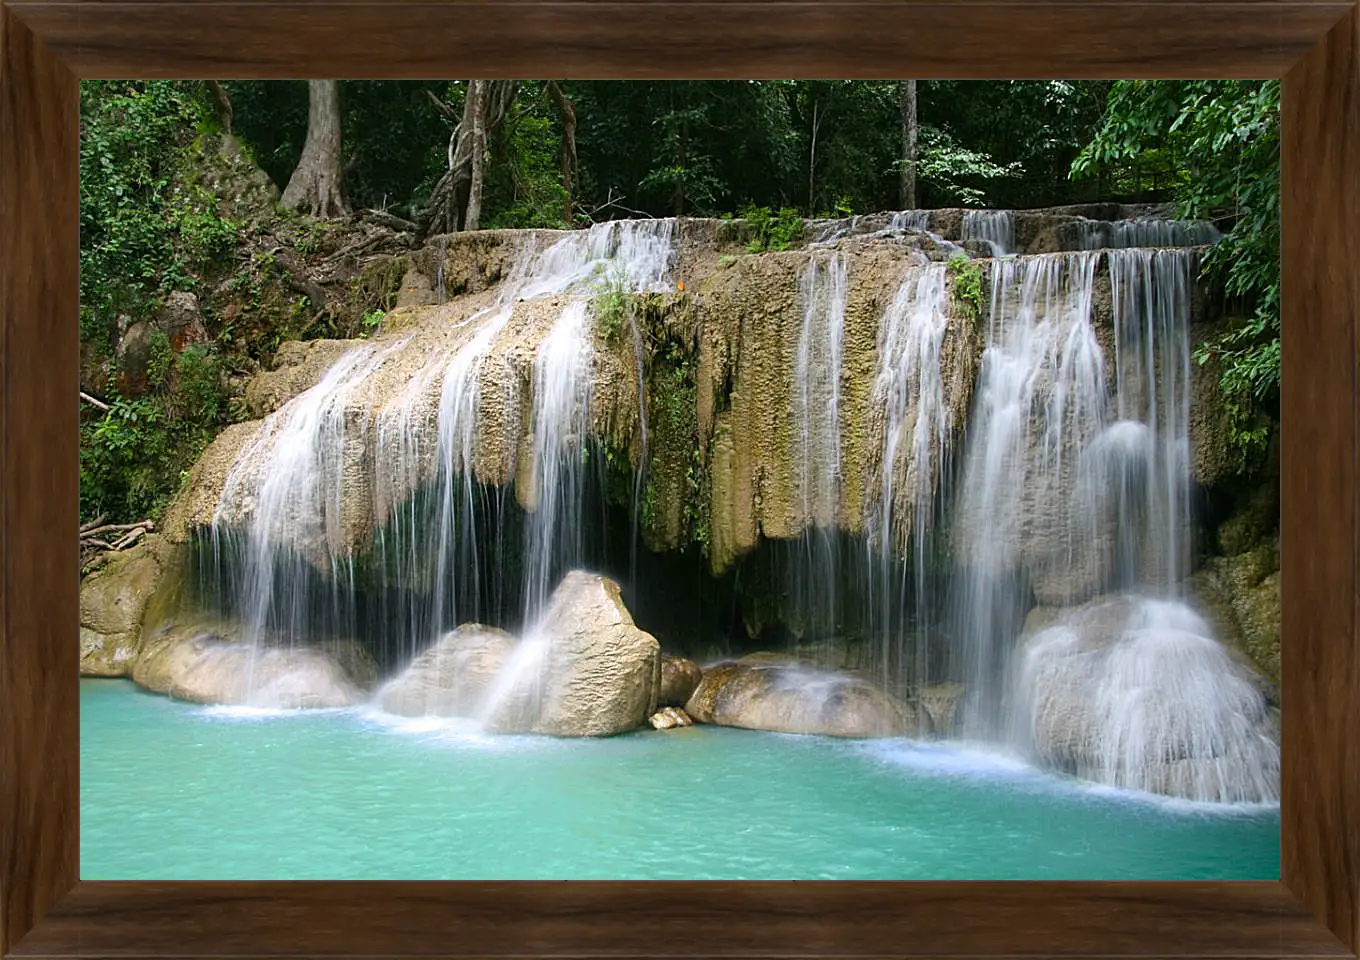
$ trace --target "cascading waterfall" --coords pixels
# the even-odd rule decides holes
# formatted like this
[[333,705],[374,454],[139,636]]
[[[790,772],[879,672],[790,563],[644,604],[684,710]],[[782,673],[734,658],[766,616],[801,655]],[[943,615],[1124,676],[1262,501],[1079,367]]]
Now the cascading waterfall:
[[830,638],[840,620],[835,586],[838,579],[838,554],[835,531],[838,516],[841,475],[841,385],[844,324],[849,266],[845,255],[838,251],[809,261],[801,279],[800,292],[803,314],[794,366],[793,415],[798,428],[795,474],[801,503],[801,515],[809,525],[803,541],[803,559],[795,571],[795,590],[805,629],[820,637]]
[[994,257],[1006,256],[1012,253],[1015,247],[1014,216],[1011,211],[969,210],[964,213],[962,223],[962,240],[977,240],[988,244]]
[[584,554],[580,537],[582,500],[582,458],[589,417],[592,351],[586,301],[574,299],[563,311],[547,337],[540,343],[535,358],[534,381],[532,509],[526,536],[526,624],[531,624],[545,607],[550,592],[562,565],[580,565]]
[[[917,688],[929,682],[927,655],[931,641],[923,612],[932,608],[927,571],[938,485],[948,451],[949,417],[941,368],[941,352],[949,317],[949,293],[945,265],[935,264],[921,270],[908,270],[879,327],[878,358],[872,401],[884,418],[877,498],[868,519],[870,559],[874,577],[870,602],[877,640],[880,679],[889,689],[899,685],[893,679],[904,672],[908,629],[903,613],[916,610],[912,679]],[[911,544],[911,583],[906,565],[898,559]]]
[[1090,563],[1094,536],[1072,528],[1068,503],[1078,451],[1095,435],[1104,413],[1103,359],[1090,318],[1097,254],[1080,253],[994,260],[991,277],[991,308],[956,510],[956,553],[963,568],[955,579],[953,673],[969,687],[969,711],[965,718],[973,735],[994,736],[1001,722],[999,707],[1007,662],[1003,639],[1017,635],[1029,588],[1022,570],[1037,546],[1046,550],[1038,559],[1058,571],[1075,563]]
[[1118,497],[1119,566],[1130,571],[1119,579],[1164,590],[1174,590],[1189,571],[1190,495],[1190,444],[1189,435],[1191,352],[1189,337],[1190,289],[1196,258],[1194,249],[1121,249],[1108,252],[1115,329],[1117,421],[1106,429],[1116,437],[1109,450],[1099,450],[1095,480]]
[[[362,384],[401,343],[382,348],[364,345],[347,353],[328,370],[322,380],[271,415],[228,472],[218,504],[211,533],[214,552],[220,563],[225,552],[240,553],[232,595],[242,611],[241,639],[257,651],[265,645],[292,645],[309,634],[312,619],[330,612],[333,619],[346,620],[345,612],[318,610],[304,600],[309,582],[321,577],[311,565],[323,557],[332,579],[352,584],[353,571],[346,543],[341,543],[342,513],[346,508],[343,485],[347,452],[364,443],[364,435],[347,428],[348,404]],[[255,703],[254,656],[246,682],[246,703]],[[244,536],[237,536],[229,525],[246,517]]]
[[1087,250],[1147,247],[1182,247],[1212,244],[1222,236],[1213,224],[1206,222],[1191,222],[1160,219],[1131,219],[1116,221],[1102,221],[1084,220],[1076,222],[1077,236],[1081,248]]
[[[516,302],[560,294],[573,297],[542,347],[535,364],[534,437],[538,452],[561,462],[545,474],[539,465],[530,499],[542,505],[529,529],[544,550],[529,549],[527,556],[556,570],[566,561],[553,551],[575,549],[561,532],[580,526],[557,514],[580,507],[579,471],[566,461],[581,454],[582,431],[571,426],[586,413],[578,393],[557,393],[563,382],[588,385],[589,371],[560,378],[556,359],[590,343],[585,304],[606,272],[631,292],[665,289],[672,251],[675,220],[609,222],[563,236],[541,252],[530,245],[501,284],[492,304],[455,325],[470,332],[447,354],[428,363],[373,417],[348,413],[351,400],[380,364],[406,342],[358,347],[332,366],[319,383],[274,413],[239,454],[222,490],[213,527],[214,582],[227,584],[245,642],[255,644],[277,637],[297,644],[329,636],[353,636],[359,627],[351,544],[342,543],[345,466],[373,446],[375,499],[387,509],[375,534],[374,552],[389,580],[403,587],[395,596],[382,595],[383,611],[368,613],[400,659],[408,659],[450,625],[480,616],[485,612],[483,519],[478,513],[476,443],[484,364],[496,341],[513,320]],[[546,570],[537,571],[526,584],[526,613],[541,605]],[[498,390],[514,390],[513,382],[497,383]]]
[[[1115,360],[1113,396],[1106,399],[1100,345],[1089,333],[1090,297],[1073,297],[1055,377],[1032,365],[1017,379],[1050,385],[1037,418],[1043,438],[1027,459],[1041,471],[1025,475],[1026,496],[1064,504],[1069,549],[1057,553],[1063,577],[1055,577],[1051,559],[1035,549],[1047,539],[1032,504],[1012,504],[1010,516],[1025,526],[1025,548],[1004,560],[1027,567],[1036,591],[1062,605],[1049,625],[1028,636],[1012,676],[1010,738],[1061,769],[1115,786],[1216,802],[1269,801],[1278,797],[1278,739],[1263,691],[1221,645],[1203,619],[1175,596],[1189,566],[1189,290],[1196,253],[1191,249],[1107,251],[1113,306]],[[967,634],[979,648],[999,634],[986,620]],[[991,615],[981,595],[966,595],[965,609]],[[1005,703],[1007,697],[983,696],[982,706]]]

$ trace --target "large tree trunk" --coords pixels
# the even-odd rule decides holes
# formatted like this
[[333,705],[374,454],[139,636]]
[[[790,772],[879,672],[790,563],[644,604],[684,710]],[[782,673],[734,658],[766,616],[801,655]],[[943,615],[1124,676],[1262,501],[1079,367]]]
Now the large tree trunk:
[[479,227],[481,211],[487,146],[486,105],[489,81],[483,80],[473,80],[468,94],[471,111],[471,176],[464,226],[464,230],[475,231]]
[[343,180],[340,158],[342,133],[339,88],[337,80],[309,80],[309,109],[308,132],[301,158],[282,196],[282,206],[304,211],[315,217],[329,218],[347,215],[349,211],[344,199]]
[[[428,204],[418,220],[420,237],[477,229],[481,212],[487,150],[492,139],[506,116],[518,90],[518,80],[470,80],[461,118],[451,133],[448,151],[448,169],[434,188]],[[453,112],[431,95],[439,109],[448,117]]]
[[902,209],[908,210],[916,209],[918,201],[917,187],[918,131],[917,106],[917,80],[902,80],[900,84],[902,139],[903,150],[900,177],[900,201]]
[[565,95],[557,81],[549,81],[548,90],[554,101],[561,117],[563,129],[560,151],[560,166],[565,193],[563,218],[569,224],[574,220],[574,194],[576,189],[578,160],[576,146],[576,116],[573,104]]
[[225,137],[231,137],[233,133],[233,118],[234,112],[228,93],[218,80],[207,80],[206,84],[214,99],[217,115],[222,128],[222,132]]

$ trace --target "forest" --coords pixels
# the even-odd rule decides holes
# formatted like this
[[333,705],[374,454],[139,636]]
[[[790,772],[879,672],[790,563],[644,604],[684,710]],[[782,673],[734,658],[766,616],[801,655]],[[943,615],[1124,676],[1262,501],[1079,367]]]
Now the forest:
[[366,336],[383,317],[385,284],[336,266],[359,251],[456,232],[502,228],[579,228],[610,219],[679,216],[741,218],[759,225],[773,248],[800,219],[939,207],[1018,209],[1104,201],[1170,203],[1184,219],[1212,221],[1225,235],[1202,260],[1203,282],[1232,323],[1214,340],[1194,345],[1197,363],[1216,363],[1242,474],[1261,470],[1277,421],[1279,362],[1279,85],[1256,81],[454,81],[97,81],[81,87],[81,520],[106,538],[137,536],[138,524],[158,520],[208,443],[226,426],[249,418],[243,387],[285,341]]

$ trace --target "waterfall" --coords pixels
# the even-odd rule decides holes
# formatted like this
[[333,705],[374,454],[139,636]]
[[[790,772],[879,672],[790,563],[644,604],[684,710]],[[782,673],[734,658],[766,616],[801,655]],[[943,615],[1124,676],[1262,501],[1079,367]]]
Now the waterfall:
[[[908,609],[916,611],[912,680],[918,688],[929,681],[927,654],[931,638],[925,631],[925,613],[931,606],[928,588],[928,553],[932,542],[935,496],[947,451],[950,412],[947,405],[941,368],[942,345],[948,326],[948,287],[945,265],[934,264],[924,269],[908,271],[880,322],[872,403],[884,418],[877,498],[868,517],[870,560],[873,573],[871,606],[878,641],[880,672],[885,686],[895,687],[893,675],[905,666],[908,629],[901,614]],[[912,550],[912,584],[906,584],[907,570],[898,558],[910,543]]]
[[[908,698],[944,680],[966,687],[962,734],[1012,745],[1058,769],[1118,786],[1217,800],[1272,798],[1279,743],[1263,693],[1180,594],[1192,567],[1190,308],[1200,242],[1217,235],[1209,225],[1061,220],[1059,232],[1085,249],[1035,256],[1014,254],[1016,218],[1003,210],[964,212],[960,236],[990,245],[981,316],[964,316],[950,289],[955,270],[936,258],[962,249],[931,234],[931,211],[907,211],[813,226],[863,238],[779,255],[802,262],[783,340],[759,345],[789,383],[760,414],[781,418],[778,459],[744,482],[765,513],[756,537],[790,536],[771,561],[792,566],[776,584],[777,622],[799,639],[863,641],[878,681]],[[670,290],[676,220],[609,222],[579,232],[536,232],[505,241],[497,285],[432,309],[420,330],[353,346],[308,389],[267,417],[230,466],[221,487],[208,545],[242,640],[256,648],[357,636],[389,666],[414,657],[458,623],[522,624],[525,639],[495,683],[483,722],[490,730],[542,665],[546,649],[538,622],[563,571],[614,555],[586,551],[586,454],[592,431],[617,428],[619,383],[635,375],[639,397],[625,403],[642,456],[633,480],[628,569],[636,579],[638,529],[649,459],[646,325],[627,317],[628,344],[601,338],[592,309],[603,280],[630,293]],[[725,393],[744,390],[731,343],[701,355]],[[881,237],[881,244],[850,284],[853,252]],[[720,508],[718,488],[692,484]],[[872,383],[853,379],[872,365]]]
[[[1189,437],[1191,350],[1189,334],[1190,290],[1197,255],[1193,249],[1122,249],[1108,252],[1115,332],[1118,421],[1109,430],[1122,430],[1125,441],[1113,444],[1119,451],[1113,476],[1107,454],[1095,480],[1118,481],[1119,557],[1123,565],[1137,568],[1136,581],[1140,586],[1174,590],[1190,569],[1190,441]],[[1153,555],[1138,557],[1136,543],[1148,544]],[[1143,428],[1138,443],[1131,443],[1133,423]]]
[[1029,593],[1023,567],[1033,558],[1060,570],[1072,564],[1090,564],[1094,537],[1070,526],[1070,491],[1079,449],[1094,436],[1105,412],[1103,359],[1090,318],[1097,254],[1079,253],[994,260],[992,265],[990,314],[956,510],[956,553],[963,567],[955,582],[953,672],[969,686],[971,721],[980,735],[998,730],[1001,686],[1007,662],[1003,638],[1016,635]]
[[1079,610],[1032,637],[1021,659],[1017,685],[1024,695],[1022,736],[1040,758],[1077,776],[1125,789],[1162,793],[1202,802],[1232,803],[1277,801],[1280,755],[1277,730],[1260,688],[1217,640],[1204,620],[1180,602],[1128,596]]
[[1213,224],[1206,222],[1191,222],[1161,219],[1130,219],[1117,221],[1103,221],[1081,220],[1076,223],[1078,243],[1083,250],[1136,248],[1134,247],[1181,247],[1212,244],[1222,236]]
[[836,538],[841,478],[841,386],[844,325],[849,263],[839,250],[828,257],[816,256],[805,266],[800,283],[802,319],[793,372],[793,418],[798,430],[794,467],[800,506],[800,518],[808,527],[802,543],[803,558],[796,570],[795,591],[804,628],[829,640],[840,619],[835,585],[838,579],[838,552]]
[[1009,211],[969,210],[964,213],[962,221],[962,240],[977,240],[988,244],[994,257],[1002,257],[1013,253],[1015,247],[1014,224],[1014,214]]
[[525,545],[526,562],[525,623],[530,625],[543,608],[561,567],[581,564],[584,552],[581,544],[582,468],[583,443],[588,429],[592,354],[585,301],[573,300],[562,312],[549,335],[540,343],[535,357],[534,380],[532,504]]
[[891,217],[889,229],[901,231],[910,230],[928,231],[932,221],[931,210],[907,210],[895,212]]
[[[528,242],[488,305],[449,327],[449,351],[435,354],[375,414],[360,410],[358,395],[372,374],[408,340],[360,345],[336,362],[317,384],[272,414],[236,457],[219,496],[211,537],[215,582],[241,625],[242,640],[255,645],[276,635],[296,644],[356,632],[361,625],[377,633],[371,641],[406,660],[452,624],[486,615],[486,516],[479,508],[477,442],[485,362],[516,316],[516,303],[557,295],[571,298],[534,359],[533,422],[536,461],[530,500],[541,505],[530,529],[544,550],[527,554],[554,569],[576,553],[567,532],[577,529],[580,503],[579,459],[587,410],[578,386],[588,385],[589,367],[575,372],[563,358],[590,348],[585,304],[606,271],[631,292],[667,289],[676,221],[612,221],[561,235],[543,249]],[[368,494],[378,511],[373,566],[400,589],[380,592],[379,607],[361,612],[350,543],[344,537],[369,507]],[[373,491],[354,486],[345,474],[372,455]],[[530,574],[526,601],[543,590],[546,567]],[[515,408],[514,381],[499,377],[494,388]],[[506,425],[512,448],[514,424]]]
[[[348,352],[326,372],[321,381],[269,416],[227,473],[214,517],[211,538],[218,562],[226,550],[239,552],[231,594],[241,612],[241,639],[258,651],[266,642],[292,645],[309,634],[313,617],[325,613],[302,601],[305,583],[319,578],[308,562],[323,561],[335,582],[353,578],[346,544],[342,543],[343,513],[347,508],[344,485],[347,462],[364,443],[368,418],[357,416],[358,431],[346,423],[351,401],[366,380],[402,342],[382,348],[367,344]],[[254,656],[246,682],[246,702],[254,702]],[[229,525],[246,517],[245,537],[235,536]],[[342,611],[335,611],[337,620],[348,619]]]

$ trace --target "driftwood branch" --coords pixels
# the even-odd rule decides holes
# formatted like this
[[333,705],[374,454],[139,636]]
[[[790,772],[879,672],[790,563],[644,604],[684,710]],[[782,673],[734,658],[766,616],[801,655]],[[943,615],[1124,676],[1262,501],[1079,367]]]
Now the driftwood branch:
[[86,534],[103,524],[106,518],[106,514],[101,514],[94,520],[82,525],[79,529],[80,534]]
[[108,404],[82,391],[78,394],[82,400],[99,409],[104,412],[108,412],[110,408]]
[[359,212],[356,216],[381,226],[400,232],[415,233],[418,226],[413,222],[381,210],[366,209]]
[[144,520],[133,523],[123,524],[107,524],[90,528],[81,528],[79,537],[83,540],[110,533],[127,533],[131,531],[149,532],[154,531],[154,523],[149,520]]
[[113,548],[115,551],[122,550],[136,543],[136,541],[148,532],[148,527],[138,527],[130,532],[125,536],[114,543]]

